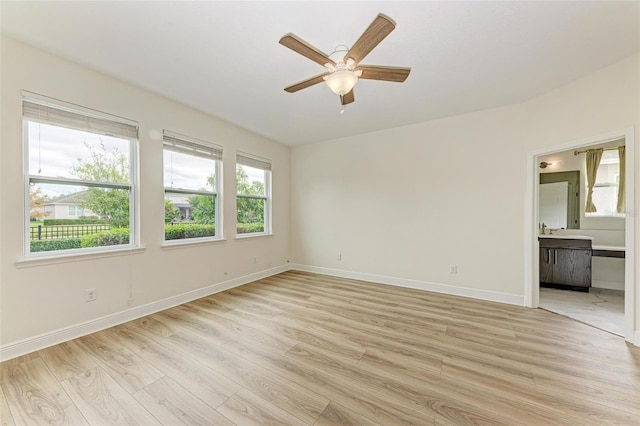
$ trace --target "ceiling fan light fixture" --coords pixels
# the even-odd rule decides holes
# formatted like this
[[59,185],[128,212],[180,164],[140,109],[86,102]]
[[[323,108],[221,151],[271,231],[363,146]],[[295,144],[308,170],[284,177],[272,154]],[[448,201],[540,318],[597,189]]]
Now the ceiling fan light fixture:
[[291,33],[285,34],[278,42],[284,46],[326,68],[326,72],[312,77],[284,88],[287,93],[293,93],[324,81],[331,90],[339,96],[342,107],[355,101],[354,88],[360,78],[394,82],[404,82],[410,72],[411,68],[394,67],[371,65],[362,65],[361,61],[388,35],[394,30],[396,24],[392,19],[383,14],[379,14],[350,48],[345,45],[338,45],[332,54],[328,55]]
[[325,77],[324,78],[328,86],[335,94],[339,95],[343,95],[350,92],[356,84],[358,80],[358,75],[356,72],[345,70],[338,70]]

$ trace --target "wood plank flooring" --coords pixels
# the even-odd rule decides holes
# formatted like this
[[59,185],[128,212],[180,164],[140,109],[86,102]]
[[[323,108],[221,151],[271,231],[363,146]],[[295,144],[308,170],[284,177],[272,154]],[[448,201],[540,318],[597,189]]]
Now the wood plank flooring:
[[156,425],[444,425],[477,424],[531,425],[640,425],[640,349],[625,343],[623,339],[550,312],[326,276],[291,271],[180,306],[0,364],[0,420],[2,425]]

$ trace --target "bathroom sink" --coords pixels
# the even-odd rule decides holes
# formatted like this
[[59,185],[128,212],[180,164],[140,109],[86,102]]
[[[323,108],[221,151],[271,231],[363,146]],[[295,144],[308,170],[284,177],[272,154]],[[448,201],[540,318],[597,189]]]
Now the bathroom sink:
[[593,237],[581,235],[552,235],[546,234],[544,235],[539,235],[539,238],[543,238],[562,239],[582,239],[591,240],[594,238]]

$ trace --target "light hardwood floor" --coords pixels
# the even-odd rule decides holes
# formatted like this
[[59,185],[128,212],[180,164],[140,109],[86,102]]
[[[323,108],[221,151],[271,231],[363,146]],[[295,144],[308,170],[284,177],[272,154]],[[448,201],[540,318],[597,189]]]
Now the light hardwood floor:
[[0,402],[2,424],[33,425],[190,424],[211,425],[451,425],[455,424],[566,425],[640,424],[640,349],[625,343],[623,339],[550,312],[300,272],[288,272],[180,306],[0,364],[1,372]]

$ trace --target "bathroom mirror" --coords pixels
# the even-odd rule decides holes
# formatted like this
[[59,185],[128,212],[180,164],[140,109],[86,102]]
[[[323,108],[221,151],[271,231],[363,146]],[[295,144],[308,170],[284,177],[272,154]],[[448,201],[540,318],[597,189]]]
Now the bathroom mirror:
[[540,174],[539,201],[539,219],[542,224],[543,221],[548,228],[557,229],[580,229],[580,171],[567,171],[563,172],[546,173]]

